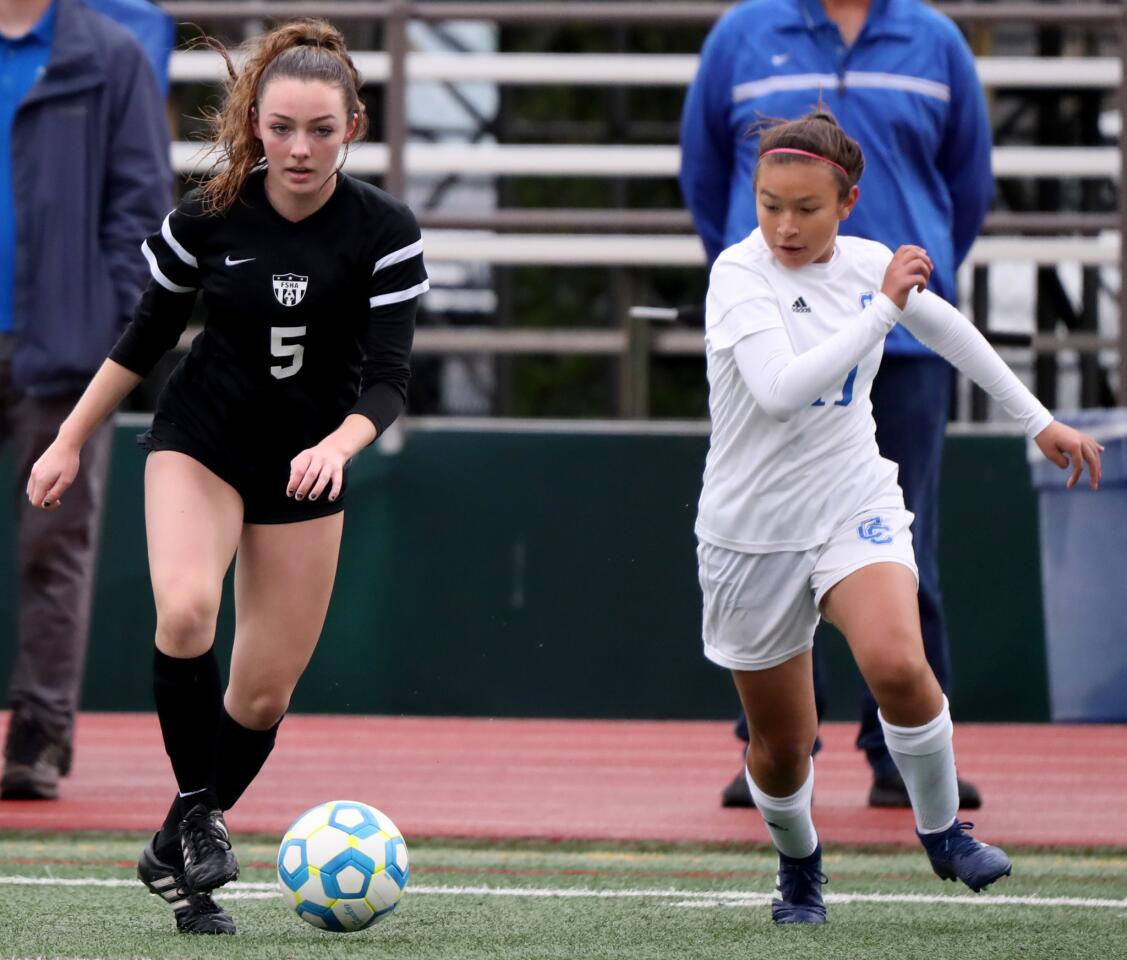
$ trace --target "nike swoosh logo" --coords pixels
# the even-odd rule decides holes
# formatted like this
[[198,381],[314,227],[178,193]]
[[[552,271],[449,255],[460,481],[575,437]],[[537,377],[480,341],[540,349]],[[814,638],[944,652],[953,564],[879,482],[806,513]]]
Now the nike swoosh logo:
[[232,260],[228,254],[224,261],[226,266],[233,266],[248,262],[251,262],[257,258],[249,258],[236,260]]
[[787,62],[790,56],[788,53],[772,55],[771,60],[772,65],[776,66],[780,66]]

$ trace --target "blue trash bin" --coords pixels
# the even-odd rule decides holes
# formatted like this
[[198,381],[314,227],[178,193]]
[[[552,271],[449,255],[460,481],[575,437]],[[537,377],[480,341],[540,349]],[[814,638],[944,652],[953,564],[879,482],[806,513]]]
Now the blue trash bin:
[[1051,713],[1053,721],[1078,722],[1127,722],[1127,409],[1117,408],[1057,414],[1059,420],[1093,435],[1104,447],[1100,490],[1090,490],[1087,473],[1071,491],[1064,487],[1070,473],[1046,460],[1031,440],[1028,449],[1033,482],[1038,498],[1040,553]]

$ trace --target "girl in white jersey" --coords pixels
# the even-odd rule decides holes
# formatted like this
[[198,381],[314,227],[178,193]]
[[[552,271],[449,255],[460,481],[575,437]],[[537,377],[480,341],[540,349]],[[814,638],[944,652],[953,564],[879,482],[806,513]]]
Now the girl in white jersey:
[[1093,489],[1100,476],[1099,446],[1092,438],[1054,420],[956,309],[925,289],[932,265],[924,249],[904,245],[895,254],[879,243],[836,234],[858,200],[863,153],[828,113],[818,112],[764,131],[755,176],[759,229],[720,255],[712,269],[706,307],[706,349],[713,429],[696,527],[706,657],[731,670],[749,723],[748,784],[781,858],[772,918],[779,923],[823,923],[821,849],[811,817],[816,720],[811,660],[814,630],[821,615],[839,627],[879,705],[885,738],[910,794],[918,833],[936,873],[979,890],[1012,871],[1005,853],[969,837],[970,824],[959,822],[951,720],[946,700],[925,658],[918,617],[917,574],[896,464],[879,456],[869,396],[887,332],[898,322],[986,390],[1015,418],[1048,458],[1071,472],[1067,486],[1076,484],[1086,461]]

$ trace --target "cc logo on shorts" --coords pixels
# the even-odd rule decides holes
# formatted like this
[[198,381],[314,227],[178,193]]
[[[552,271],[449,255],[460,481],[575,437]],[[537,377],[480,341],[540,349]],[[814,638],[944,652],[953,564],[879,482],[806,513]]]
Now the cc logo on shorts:
[[858,528],[858,534],[861,539],[878,545],[891,543],[893,539],[890,528],[879,516],[865,519]]

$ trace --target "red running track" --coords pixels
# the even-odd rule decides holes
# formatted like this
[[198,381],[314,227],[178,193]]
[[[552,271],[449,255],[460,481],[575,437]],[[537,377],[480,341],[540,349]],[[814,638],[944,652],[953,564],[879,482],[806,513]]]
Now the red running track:
[[[300,812],[326,799],[359,799],[385,810],[407,836],[737,842],[767,843],[766,829],[754,811],[720,809],[718,792],[739,769],[737,746],[727,723],[711,722],[596,721],[292,715],[282,724],[277,749],[262,774],[228,818],[232,830],[280,835]],[[1127,726],[963,725],[955,733],[960,772],[980,785],[986,804],[972,815],[978,835],[998,843],[1073,847],[1124,846],[1127,828]],[[161,821],[174,788],[154,714],[82,714],[77,729],[75,766],[57,802],[0,802],[0,830],[153,830]],[[825,746],[816,765],[815,818],[826,844],[915,844],[910,812],[867,809],[868,770],[852,743],[852,724],[828,724],[821,730]],[[0,712],[0,736],[7,727],[7,715]]]

